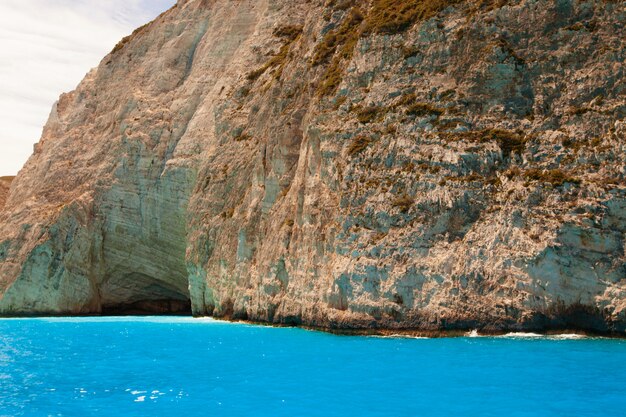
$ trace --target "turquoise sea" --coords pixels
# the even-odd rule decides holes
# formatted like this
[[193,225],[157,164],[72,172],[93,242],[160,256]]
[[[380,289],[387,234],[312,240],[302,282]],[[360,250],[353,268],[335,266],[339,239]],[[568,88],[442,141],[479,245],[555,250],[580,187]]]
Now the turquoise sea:
[[0,416],[415,416],[626,416],[626,340],[563,337],[477,337],[425,339],[338,336],[299,329],[262,327],[203,319],[168,317],[123,317],[115,318],[0,319]]

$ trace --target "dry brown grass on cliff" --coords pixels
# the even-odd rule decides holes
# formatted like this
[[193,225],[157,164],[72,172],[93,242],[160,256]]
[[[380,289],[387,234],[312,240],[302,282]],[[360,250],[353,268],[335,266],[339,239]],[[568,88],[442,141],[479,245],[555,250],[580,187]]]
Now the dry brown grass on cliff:
[[417,98],[415,94],[413,93],[407,93],[400,96],[400,97],[396,102],[393,107],[395,108],[404,106],[408,106],[413,104],[417,102]]
[[564,148],[576,153],[587,147],[596,150],[600,150],[600,144],[602,143],[602,139],[597,137],[592,139],[587,139],[583,137],[572,138],[568,137],[563,139],[561,143]]
[[273,32],[274,36],[285,39],[285,43],[281,47],[278,53],[267,61],[263,66],[247,74],[247,79],[250,81],[255,81],[262,75],[271,68],[275,68],[272,74],[275,78],[280,78],[287,60],[291,46],[299,39],[303,29],[302,26],[284,26],[275,29]]
[[503,129],[485,129],[478,131],[472,131],[456,133],[451,133],[446,135],[448,139],[455,140],[462,140],[470,142],[485,143],[494,141],[497,143],[505,157],[509,157],[513,154],[521,154],[525,149],[527,140],[521,135],[515,132]]
[[273,32],[273,36],[278,37],[285,38],[293,42],[303,31],[303,27],[294,25],[288,25],[286,26],[277,27]]
[[233,139],[237,142],[242,142],[251,140],[252,138],[248,133],[242,132]]
[[377,106],[369,106],[364,108],[360,107],[355,108],[357,119],[360,123],[365,124],[381,121],[384,117],[387,112],[385,108]]
[[529,169],[523,174],[527,179],[551,184],[553,186],[561,186],[567,183],[573,184],[577,185],[581,183],[580,179],[573,177],[563,171],[559,169],[542,170],[540,169]]
[[373,34],[393,34],[402,32],[408,29],[420,20],[428,19],[434,16],[447,7],[459,2],[459,0],[374,0],[364,30],[364,35]]
[[413,116],[420,117],[424,117],[433,115],[438,117],[445,113],[445,109],[437,107],[428,103],[415,103],[407,107],[406,114]]
[[485,177],[477,173],[474,172],[467,175],[461,176],[447,176],[442,179],[446,182],[450,181],[451,182],[467,183],[481,181],[481,182],[485,180]]
[[484,131],[483,132],[483,141],[496,141],[505,156],[509,156],[512,154],[520,154],[525,150],[526,140],[521,135],[507,130],[499,129],[489,129]]
[[445,113],[445,109],[433,105],[429,103],[421,102],[417,101],[417,96],[413,93],[408,93],[401,96],[396,102],[393,107],[395,108],[402,107],[406,107],[406,114],[413,116],[422,117],[434,115],[438,117]]
[[360,36],[360,26],[364,18],[363,13],[360,9],[352,9],[339,27],[335,30],[329,32],[316,47],[312,61],[313,66],[320,65],[332,60],[329,66],[326,70],[318,87],[317,91],[319,96],[326,96],[335,92],[342,81],[346,63],[350,61]]
[[349,12],[347,16],[338,28],[327,33],[319,44],[315,47],[314,55],[311,63],[314,66],[326,63],[339,51],[340,58],[348,59],[352,57],[352,52],[360,35],[359,27],[364,18],[362,10],[358,9],[354,9]]
[[399,209],[402,213],[405,213],[409,211],[414,204],[414,199],[409,196],[405,194],[402,195],[397,197],[392,201],[392,207]]
[[273,67],[277,67],[277,69],[274,73],[275,77],[279,78],[282,73],[283,68],[287,58],[291,44],[291,41],[281,47],[277,55],[273,56],[268,62],[261,67],[256,70],[250,72],[247,76],[247,80],[253,81],[257,79],[268,70]]
[[395,34],[403,32],[419,22],[435,16],[448,7],[460,3],[466,2],[472,5],[472,10],[477,10],[485,6],[496,7],[502,4],[504,0],[373,0],[368,6],[362,3],[357,6],[358,2],[351,0],[331,0],[326,3],[328,20],[334,11],[342,11],[349,10],[339,27],[328,32],[316,47],[311,62],[313,66],[327,64],[328,67],[322,77],[317,89],[318,96],[322,97],[334,94],[342,81],[345,68],[348,64],[361,37],[377,34]]
[[326,3],[325,7],[336,11],[339,10],[346,10],[353,6],[355,2],[355,0],[330,0]]
[[374,140],[371,137],[363,135],[358,135],[353,138],[347,150],[348,155],[352,157],[360,153],[372,144]]
[[448,7],[463,3],[469,4],[472,11],[476,11],[480,9],[487,10],[491,10],[500,7],[506,4],[506,0],[373,0],[363,30],[363,35],[366,36],[372,34],[395,34],[403,32],[419,22],[436,16]]

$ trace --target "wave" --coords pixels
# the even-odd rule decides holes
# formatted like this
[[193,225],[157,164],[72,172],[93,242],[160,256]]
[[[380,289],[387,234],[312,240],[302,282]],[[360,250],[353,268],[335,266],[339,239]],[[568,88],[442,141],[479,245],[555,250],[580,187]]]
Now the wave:
[[420,336],[415,336],[407,334],[390,334],[388,335],[368,335],[367,337],[373,338],[392,339],[414,339],[418,340],[425,339],[431,339],[430,337]]
[[466,333],[465,337],[471,338],[486,337],[500,338],[519,339],[536,339],[559,340],[576,340],[591,339],[592,337],[586,335],[580,334],[571,333],[559,334],[542,334],[531,332],[511,332],[501,335],[483,335],[479,334],[478,330],[471,330],[470,332]]
[[579,334],[561,334],[557,335],[551,335],[547,337],[554,340],[572,340],[589,339],[590,337],[585,335]]
[[539,333],[525,332],[511,332],[497,337],[512,338],[542,338],[546,337],[546,335],[538,334]]

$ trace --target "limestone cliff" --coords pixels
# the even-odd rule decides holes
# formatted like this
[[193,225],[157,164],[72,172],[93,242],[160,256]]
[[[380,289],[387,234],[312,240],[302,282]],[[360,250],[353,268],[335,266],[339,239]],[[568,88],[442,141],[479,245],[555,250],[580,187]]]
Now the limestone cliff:
[[330,0],[186,0],[120,42],[73,92],[60,96],[36,150],[16,180],[0,219],[0,314],[78,314],[127,311],[170,312],[191,308],[194,314],[344,329],[481,329],[485,331],[575,329],[622,333],[626,330],[626,188],[624,183],[626,131],[626,6],[623,1],[444,0]]
[[14,177],[8,176],[4,176],[6,177],[0,177],[0,208],[1,210],[5,203],[8,196],[9,190]]

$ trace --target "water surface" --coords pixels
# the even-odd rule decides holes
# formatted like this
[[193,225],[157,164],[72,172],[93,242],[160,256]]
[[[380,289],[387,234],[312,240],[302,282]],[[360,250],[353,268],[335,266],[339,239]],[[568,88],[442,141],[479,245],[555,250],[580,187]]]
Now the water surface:
[[337,336],[298,329],[260,327],[214,321],[209,319],[134,317],[130,318],[19,319],[0,320],[0,416],[371,416],[626,416],[626,342],[622,340],[523,337],[420,339]]

